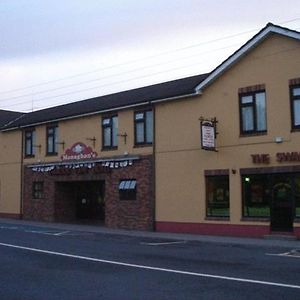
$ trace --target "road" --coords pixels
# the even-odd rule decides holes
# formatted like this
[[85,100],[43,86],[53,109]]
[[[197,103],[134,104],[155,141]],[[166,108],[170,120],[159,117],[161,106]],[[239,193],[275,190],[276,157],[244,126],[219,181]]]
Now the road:
[[114,300],[155,299],[254,299],[300,299],[300,257],[298,249],[287,249],[286,247],[192,241],[121,235],[72,230],[61,228],[50,228],[32,225],[0,223],[0,300],[42,300],[110,299]]

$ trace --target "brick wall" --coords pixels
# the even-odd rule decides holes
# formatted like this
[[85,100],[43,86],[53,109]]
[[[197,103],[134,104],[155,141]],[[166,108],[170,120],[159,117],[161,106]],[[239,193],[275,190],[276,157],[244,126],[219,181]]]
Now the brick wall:
[[[23,218],[29,220],[67,222],[76,220],[76,203],[71,190],[67,183],[79,181],[105,181],[105,225],[109,227],[116,228],[143,230],[153,230],[154,218],[153,172],[153,165],[152,156],[144,156],[140,159],[134,161],[132,166],[128,166],[124,168],[106,169],[97,168],[97,172],[92,169],[82,172],[74,170],[68,174],[61,174],[45,172],[34,172],[29,168],[24,167],[23,215]],[[119,200],[119,182],[124,179],[137,179],[137,200]],[[34,181],[44,181],[44,195],[43,199],[33,199],[32,194],[32,186]]]

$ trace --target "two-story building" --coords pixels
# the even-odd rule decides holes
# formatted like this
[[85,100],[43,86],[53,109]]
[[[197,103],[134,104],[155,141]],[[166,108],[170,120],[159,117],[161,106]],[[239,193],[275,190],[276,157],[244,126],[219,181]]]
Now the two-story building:
[[[23,219],[71,222],[80,220],[101,221],[108,227],[207,234],[249,236],[262,236],[271,232],[282,232],[300,236],[300,32],[269,24],[219,66],[210,73],[81,101],[25,114],[15,114],[10,122],[2,122],[1,175],[0,215],[20,215]],[[12,176],[6,178],[7,169]]]

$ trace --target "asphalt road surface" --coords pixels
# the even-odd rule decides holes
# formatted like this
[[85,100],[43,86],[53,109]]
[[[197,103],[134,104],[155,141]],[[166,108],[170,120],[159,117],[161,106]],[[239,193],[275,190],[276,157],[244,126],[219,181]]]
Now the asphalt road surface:
[[163,299],[256,299],[300,299],[300,249],[287,249],[286,247],[207,242],[163,239],[80,231],[73,231],[57,228],[50,228],[28,225],[0,223],[0,300],[55,300],[82,299],[86,300],[101,299],[123,300],[146,299],[156,300]]

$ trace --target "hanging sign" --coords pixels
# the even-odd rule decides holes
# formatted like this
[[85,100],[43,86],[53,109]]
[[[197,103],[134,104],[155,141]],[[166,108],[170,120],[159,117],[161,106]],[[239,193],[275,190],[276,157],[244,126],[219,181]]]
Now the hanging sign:
[[70,148],[66,149],[65,153],[61,156],[61,159],[64,160],[74,160],[91,159],[96,158],[98,155],[92,148],[88,146],[83,143],[79,142],[73,144]]
[[202,120],[201,123],[201,148],[205,150],[216,151],[216,136],[215,123],[211,121],[206,120]]

